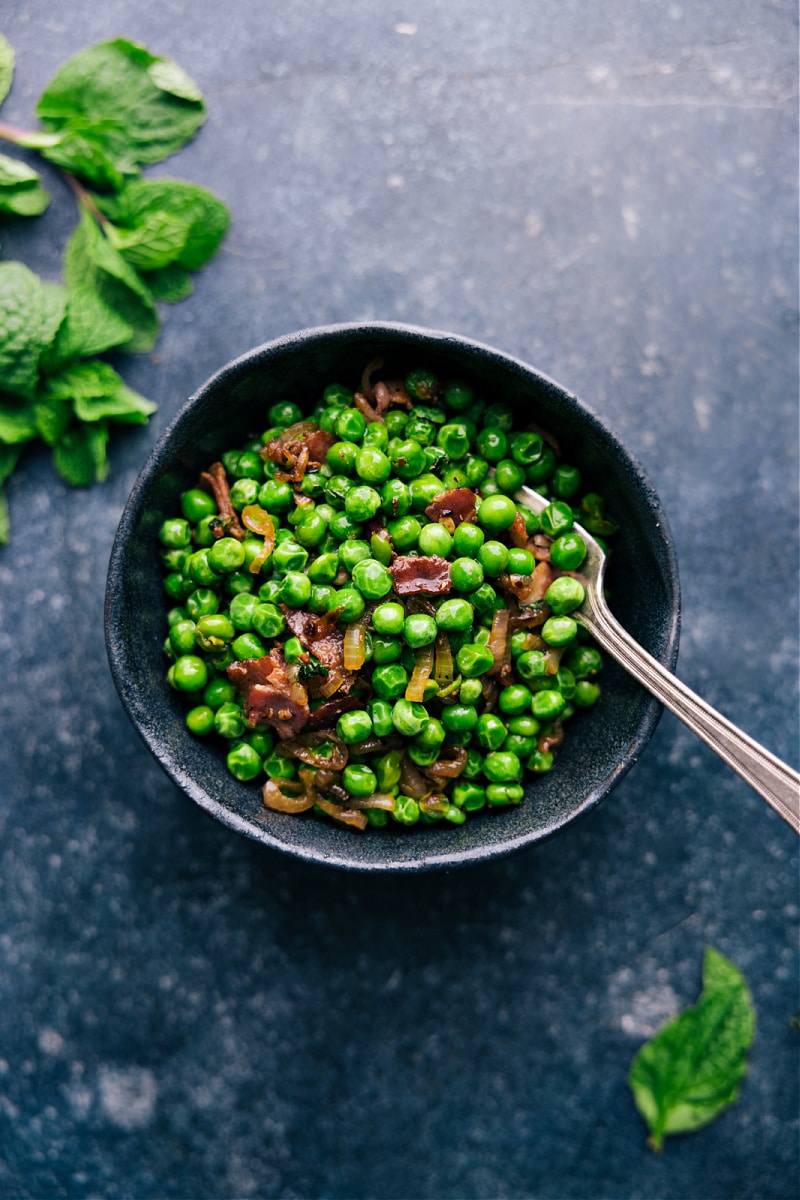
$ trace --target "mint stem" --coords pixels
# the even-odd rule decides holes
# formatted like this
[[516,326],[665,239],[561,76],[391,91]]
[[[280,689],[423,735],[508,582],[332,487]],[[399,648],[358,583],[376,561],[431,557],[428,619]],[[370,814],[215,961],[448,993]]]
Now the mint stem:
[[0,120],[0,138],[22,147],[37,149],[46,148],[58,144],[60,138],[58,134],[49,134],[42,131],[27,130]]
[[100,211],[91,195],[84,187],[78,179],[72,173],[62,170],[62,174],[72,190],[79,204],[83,206],[98,222],[101,226],[105,226],[109,224],[108,218]]

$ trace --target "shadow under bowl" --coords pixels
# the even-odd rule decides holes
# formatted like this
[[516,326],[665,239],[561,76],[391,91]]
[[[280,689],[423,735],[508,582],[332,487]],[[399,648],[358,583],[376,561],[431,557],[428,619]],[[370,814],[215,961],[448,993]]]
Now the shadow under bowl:
[[513,406],[520,428],[533,421],[557,437],[567,460],[581,469],[586,487],[601,492],[619,527],[608,578],[615,614],[639,643],[670,670],[677,659],[680,613],[678,572],[668,523],[652,484],[619,440],[575,396],[528,365],[487,346],[446,333],[391,323],[337,325],[302,331],[262,345],[228,363],[191,397],[151,452],[124,509],[111,552],[105,599],[106,644],[113,679],[128,717],[171,779],[200,807],[230,829],[305,861],[366,872],[416,872],[488,861],[520,851],[557,834],[604,799],[636,761],[652,735],[662,711],[659,703],[612,661],[606,658],[599,708],[574,716],[552,772],[528,779],[520,806],[475,814],[460,827],[447,823],[409,829],[394,825],[360,833],[308,814],[299,817],[266,810],[259,785],[239,782],[225,768],[225,747],[196,738],[185,728],[185,702],[167,685],[163,647],[169,603],[164,593],[158,533],[164,518],[178,514],[180,493],[197,483],[199,473],[222,453],[264,430],[269,405],[289,398],[310,411],[329,382],[356,387],[366,364],[377,354],[384,359],[386,378],[425,365],[442,376],[468,380],[487,401],[503,400]]

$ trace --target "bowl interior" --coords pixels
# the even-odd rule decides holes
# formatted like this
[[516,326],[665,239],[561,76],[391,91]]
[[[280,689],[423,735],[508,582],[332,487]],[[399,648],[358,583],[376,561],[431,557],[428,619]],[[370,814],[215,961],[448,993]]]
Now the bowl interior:
[[311,816],[290,816],[265,810],[258,785],[240,783],[226,770],[223,748],[196,738],[185,729],[183,702],[167,685],[163,647],[169,603],[163,592],[157,533],[164,518],[177,513],[180,493],[197,482],[199,472],[223,452],[265,428],[267,407],[286,398],[309,410],[329,382],[356,386],[366,363],[379,354],[392,375],[424,364],[447,377],[467,378],[488,401],[503,400],[514,406],[520,427],[532,420],[553,433],[566,450],[566,458],[580,467],[587,485],[601,492],[620,527],[608,576],[613,610],[626,628],[654,657],[672,669],[678,653],[679,603],[677,570],[667,521],[650,482],[616,437],[570,393],[523,363],[487,347],[451,335],[397,325],[345,325],[307,331],[262,346],[226,365],[189,400],[153,451],[137,481],[122,516],[110,559],[106,597],[106,640],[113,679],[129,717],[169,776],[199,805],[231,829],[305,860],[367,871],[417,871],[497,858],[552,836],[604,798],[640,755],[659,718],[661,706],[607,658],[599,709],[573,717],[553,771],[527,782],[525,800],[515,808],[477,815],[458,828],[448,823],[409,830],[395,826],[361,834]]

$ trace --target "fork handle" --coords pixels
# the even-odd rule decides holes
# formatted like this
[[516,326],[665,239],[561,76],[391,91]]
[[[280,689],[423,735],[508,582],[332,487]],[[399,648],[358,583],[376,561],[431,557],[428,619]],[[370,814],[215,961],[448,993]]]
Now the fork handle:
[[800,834],[800,775],[714,709],[649,655],[624,629],[604,606],[593,595],[581,612],[574,614],[607,652],[714,751],[758,793],[796,832]]

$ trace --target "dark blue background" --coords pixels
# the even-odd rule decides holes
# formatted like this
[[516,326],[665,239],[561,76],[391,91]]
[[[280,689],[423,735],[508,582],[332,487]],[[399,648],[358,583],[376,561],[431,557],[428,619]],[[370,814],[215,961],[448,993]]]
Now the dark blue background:
[[[6,1197],[398,1197],[784,1198],[798,1193],[798,912],[797,838],[747,787],[667,715],[643,758],[600,809],[541,849],[501,863],[445,876],[373,880],[299,866],[220,829],[183,797],[154,764],[125,717],[108,674],[101,625],[106,563],[121,508],[149,449],[185,399],[222,362],[271,337],[326,322],[387,318],[452,330],[531,361],[594,407],[643,463],[663,499],[676,539],[684,594],[680,677],[778,754],[797,765],[797,16],[787,0],[704,0],[656,5],[627,0],[401,0],[293,0],[116,0],[106,3],[5,0],[2,29],[17,50],[17,79],[1,117],[30,127],[37,97],[62,60],[94,41],[124,34],[178,60],[206,94],[211,118],[192,146],[153,170],[211,186],[233,211],[231,234],[187,302],[166,310],[156,352],[124,363],[125,380],[161,405],[148,428],[116,436],[109,481],[84,492],[62,486],[43,451],[31,453],[11,482],[12,544],[0,553],[0,795],[0,1194]],[[741,1101],[712,1126],[651,1154],[625,1081],[632,1055],[663,1019],[696,998],[706,943],[734,959],[750,981],[760,1024]],[[1,229],[2,253],[55,280],[75,211],[67,186],[47,170],[53,205],[45,217]]]

